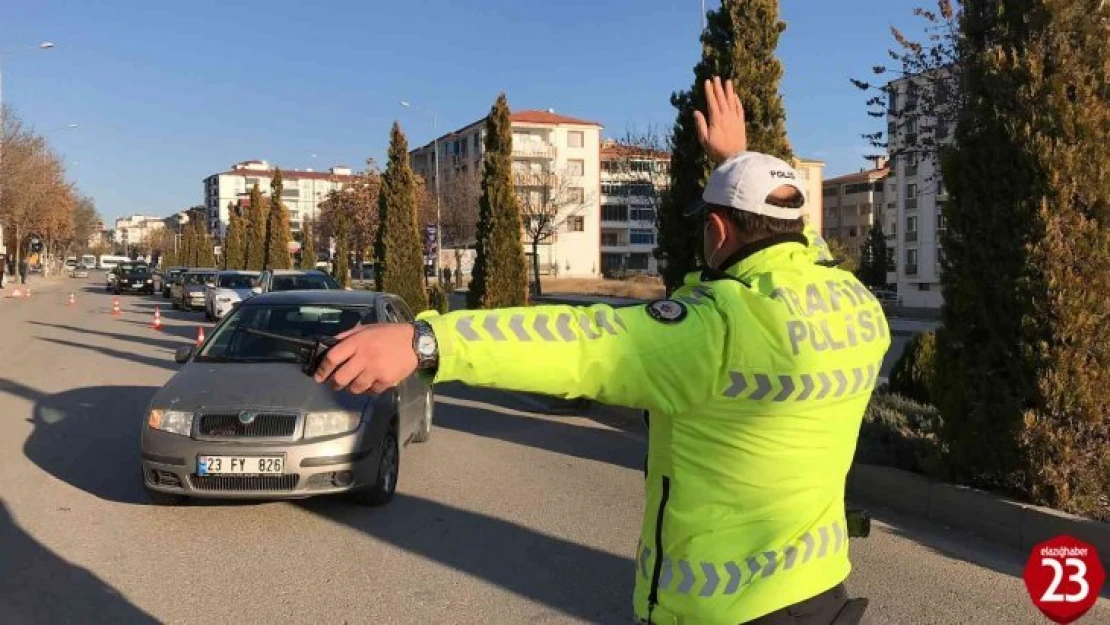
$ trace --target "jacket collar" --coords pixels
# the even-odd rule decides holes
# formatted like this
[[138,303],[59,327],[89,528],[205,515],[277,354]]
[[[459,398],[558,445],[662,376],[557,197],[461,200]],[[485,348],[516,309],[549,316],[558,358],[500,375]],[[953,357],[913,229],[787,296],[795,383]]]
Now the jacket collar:
[[701,268],[701,281],[712,281],[726,279],[732,279],[747,283],[747,279],[765,267],[773,259],[789,255],[796,251],[803,251],[809,240],[801,233],[788,233],[769,237],[747,244],[728,257],[722,265],[725,269],[706,267]]

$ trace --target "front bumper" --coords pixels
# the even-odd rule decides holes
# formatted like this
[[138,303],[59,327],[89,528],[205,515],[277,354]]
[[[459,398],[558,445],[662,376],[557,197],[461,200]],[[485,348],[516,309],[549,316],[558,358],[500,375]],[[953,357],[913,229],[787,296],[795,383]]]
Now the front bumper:
[[[348,492],[367,488],[376,481],[381,452],[380,441],[375,439],[367,422],[351,433],[312,441],[252,442],[248,439],[229,441],[203,441],[143,427],[141,447],[141,461],[144,484],[151,490],[196,498],[223,499],[300,499],[320,495]],[[277,476],[199,476],[197,472],[197,458],[202,455],[245,456],[284,456],[284,474]]]
[[222,319],[227,313],[231,312],[235,305],[239,303],[238,301],[226,302],[221,302],[217,300],[213,302],[212,308],[214,317],[217,319]]
[[206,305],[205,294],[202,292],[189,292],[185,294],[185,305],[191,308],[202,308]]
[[125,282],[119,282],[115,284],[115,288],[117,288],[121,291],[137,292],[152,291],[154,287],[152,283],[139,282],[135,283]]

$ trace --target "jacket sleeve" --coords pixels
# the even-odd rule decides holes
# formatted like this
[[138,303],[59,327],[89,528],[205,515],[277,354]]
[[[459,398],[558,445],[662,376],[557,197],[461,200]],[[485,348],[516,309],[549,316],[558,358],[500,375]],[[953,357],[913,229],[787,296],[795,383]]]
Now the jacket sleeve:
[[537,393],[566,398],[587,398],[608,404],[675,413],[708,399],[721,373],[726,329],[725,319],[709,299],[689,298],[684,301],[671,300],[621,308],[599,305],[589,307],[543,306],[477,311],[459,311],[425,318],[436,335],[441,357],[434,382],[460,381],[471,385]]

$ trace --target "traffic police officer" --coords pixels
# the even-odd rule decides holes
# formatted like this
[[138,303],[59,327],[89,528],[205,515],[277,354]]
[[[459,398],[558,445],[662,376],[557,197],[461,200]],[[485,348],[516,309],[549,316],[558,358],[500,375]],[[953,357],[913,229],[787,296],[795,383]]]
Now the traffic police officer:
[[862,607],[847,598],[843,583],[850,573],[844,489],[862,419],[890,341],[886,318],[876,298],[849,273],[817,263],[817,255],[803,231],[804,192],[792,167],[775,157],[746,151],[743,110],[730,85],[707,80],[708,118],[696,113],[699,135],[708,155],[719,163],[691,215],[702,217],[706,268],[690,274],[670,298],[628,308],[543,306],[421,314],[415,324],[373,325],[344,333],[317,370],[316,380],[357,393],[383,391],[419,369],[434,382],[460,381],[472,385],[599,401],[650,411],[645,513],[635,558],[634,609],[640,622],[673,624],[808,623],[857,623]]

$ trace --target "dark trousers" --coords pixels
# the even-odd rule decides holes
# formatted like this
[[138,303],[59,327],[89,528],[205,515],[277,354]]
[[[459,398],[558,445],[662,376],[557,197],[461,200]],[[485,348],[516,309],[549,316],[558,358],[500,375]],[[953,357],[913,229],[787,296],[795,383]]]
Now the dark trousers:
[[831,589],[809,599],[781,609],[741,625],[857,625],[861,622],[868,603],[866,599],[849,599],[844,584],[839,584]]

